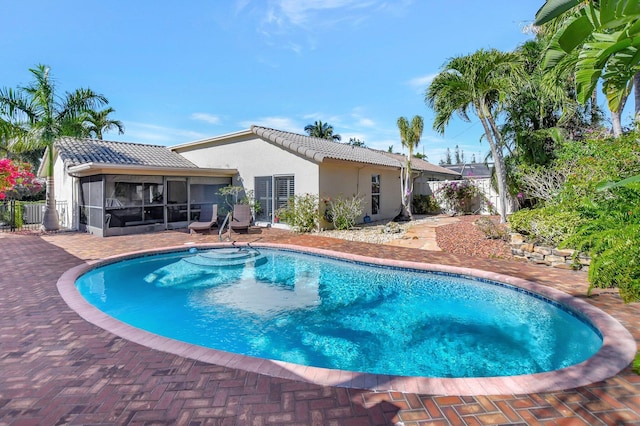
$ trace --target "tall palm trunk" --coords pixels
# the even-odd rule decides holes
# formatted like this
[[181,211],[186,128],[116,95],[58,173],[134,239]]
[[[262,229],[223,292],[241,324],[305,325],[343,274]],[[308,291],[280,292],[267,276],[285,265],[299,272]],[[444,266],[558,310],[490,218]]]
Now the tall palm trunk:
[[507,202],[506,185],[506,172],[503,153],[501,149],[498,145],[500,136],[492,115],[484,105],[477,106],[477,114],[480,119],[490,146],[495,168],[498,188],[498,196],[500,204],[499,208],[500,220],[501,223],[506,223]]
[[634,74],[633,80],[634,92],[634,100],[635,104],[634,115],[634,120],[637,124],[640,120],[640,116],[639,118],[640,112],[640,72]]
[[46,231],[55,231],[59,229],[59,219],[56,207],[54,179],[54,164],[53,145],[51,142],[47,149],[47,157],[48,163],[47,167],[46,190],[46,202],[42,225],[42,229]]
[[620,104],[617,111],[611,111],[612,127],[613,134],[616,138],[621,136],[623,132],[621,121],[622,112],[625,106],[628,99],[628,95],[623,95],[620,101]]
[[55,196],[54,187],[54,180],[53,176],[51,176],[46,178],[46,202],[45,209],[43,217],[42,226],[43,231],[55,231],[59,229],[59,217],[56,208]]

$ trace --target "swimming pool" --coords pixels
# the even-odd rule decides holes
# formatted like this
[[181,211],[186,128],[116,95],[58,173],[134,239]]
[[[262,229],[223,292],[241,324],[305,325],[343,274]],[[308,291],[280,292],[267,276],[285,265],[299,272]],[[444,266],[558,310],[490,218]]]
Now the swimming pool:
[[[191,253],[186,251],[144,256],[90,269],[77,280],[80,291],[93,304],[106,313],[138,328],[185,342],[277,361],[287,366],[291,363],[379,376],[404,376],[469,378],[540,374],[552,370],[563,370],[584,362],[601,349],[603,341],[589,316],[530,289],[515,288],[487,277],[460,278],[460,273],[470,274],[467,270],[431,273],[410,268],[364,265],[360,259],[340,260],[297,253],[289,250],[260,248],[263,258],[225,270],[198,258],[208,250]],[[178,303],[172,306],[162,304],[166,299]],[[139,278],[130,280],[135,270]]]

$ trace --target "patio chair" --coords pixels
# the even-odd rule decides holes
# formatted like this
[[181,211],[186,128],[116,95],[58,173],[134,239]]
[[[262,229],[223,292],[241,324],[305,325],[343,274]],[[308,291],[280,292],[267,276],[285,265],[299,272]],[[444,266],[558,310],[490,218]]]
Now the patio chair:
[[230,223],[230,228],[236,232],[244,230],[248,231],[251,223],[252,217],[250,206],[245,204],[235,204],[233,212],[232,219]]
[[211,219],[208,221],[200,221],[189,224],[188,228],[190,233],[199,232],[209,232],[214,226],[218,226],[217,208],[217,204],[212,204],[212,210]]

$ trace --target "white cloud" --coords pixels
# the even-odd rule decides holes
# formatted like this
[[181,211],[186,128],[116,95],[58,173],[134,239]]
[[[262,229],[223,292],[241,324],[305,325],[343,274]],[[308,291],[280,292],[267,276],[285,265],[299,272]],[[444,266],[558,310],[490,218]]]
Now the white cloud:
[[[319,11],[323,11],[339,9],[363,9],[379,3],[379,1],[365,0],[280,0],[274,3],[275,7],[271,9],[269,15],[270,19],[275,20],[281,24],[283,17],[287,21],[297,26],[301,26],[310,21],[312,15]],[[282,18],[276,19],[275,16],[282,16]]]
[[249,3],[249,0],[237,0],[235,9],[236,13],[238,13],[242,11]]
[[212,124],[220,124],[222,119],[218,116],[207,113],[194,113],[191,115],[191,119],[202,121]]
[[375,126],[375,122],[371,119],[362,117],[359,117],[357,123],[357,125],[364,127],[373,127]]
[[[366,22],[374,14],[387,16],[391,15],[400,16],[410,3],[410,1],[387,2],[383,0],[273,0],[265,3],[267,8],[262,7],[260,12],[261,20],[257,29],[258,33],[264,36],[266,43],[273,47],[289,49],[299,55],[304,49],[314,50],[318,44],[313,35],[337,28],[342,30],[347,22],[350,28],[354,28]],[[283,42],[277,38],[293,38],[294,42]],[[242,1],[237,4],[242,6],[239,10],[246,9],[246,2]]]
[[409,86],[415,88],[419,93],[423,93],[426,88],[439,73],[433,73],[422,76],[416,77],[412,79],[408,82]]

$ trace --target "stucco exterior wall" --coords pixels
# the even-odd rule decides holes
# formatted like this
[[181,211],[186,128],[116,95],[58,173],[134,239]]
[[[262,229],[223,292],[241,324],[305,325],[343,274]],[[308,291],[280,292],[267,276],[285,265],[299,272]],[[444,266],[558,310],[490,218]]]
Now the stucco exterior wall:
[[316,163],[278,147],[257,137],[245,137],[230,141],[219,141],[194,147],[182,147],[174,150],[195,164],[200,167],[215,168],[238,169],[238,175],[234,180],[233,185],[241,185],[247,190],[254,190],[254,177],[261,176],[294,175],[295,180],[295,194],[311,193],[316,195],[319,191],[319,167]]
[[[360,220],[367,214],[373,220],[393,219],[400,211],[401,200],[399,174],[398,170],[370,165],[357,165],[347,162],[325,160],[320,167],[320,190],[319,194],[321,198],[350,197],[357,195],[363,197],[364,205],[364,212]],[[371,204],[371,183],[372,175],[380,175],[380,209],[377,215],[372,215]]]

